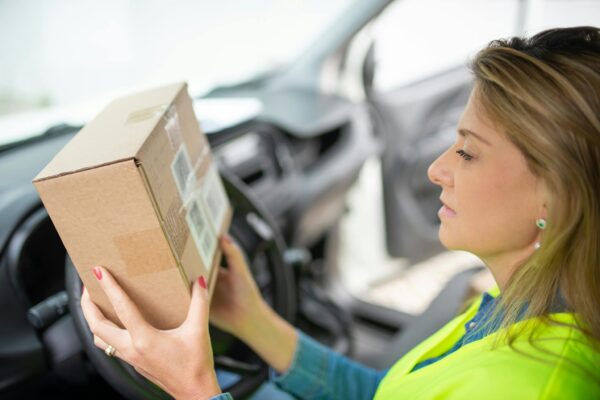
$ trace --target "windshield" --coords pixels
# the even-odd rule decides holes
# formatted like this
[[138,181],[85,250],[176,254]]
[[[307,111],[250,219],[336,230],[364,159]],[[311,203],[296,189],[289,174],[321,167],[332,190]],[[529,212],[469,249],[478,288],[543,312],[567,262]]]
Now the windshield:
[[135,90],[181,80],[188,81],[191,95],[197,96],[219,85],[243,81],[286,65],[296,57],[346,9],[353,0],[223,0],[219,1],[195,0],[169,2],[154,0],[128,0],[89,1],[57,0],[50,2],[24,1],[0,1],[0,55],[0,145],[39,134],[52,125],[64,122],[72,123],[64,119],[90,118],[115,96]]

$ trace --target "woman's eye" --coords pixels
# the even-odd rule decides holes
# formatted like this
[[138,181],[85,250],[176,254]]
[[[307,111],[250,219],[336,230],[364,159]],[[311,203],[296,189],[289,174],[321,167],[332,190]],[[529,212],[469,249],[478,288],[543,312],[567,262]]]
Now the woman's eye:
[[455,152],[461,157],[467,161],[469,161],[474,157],[472,156],[461,149]]

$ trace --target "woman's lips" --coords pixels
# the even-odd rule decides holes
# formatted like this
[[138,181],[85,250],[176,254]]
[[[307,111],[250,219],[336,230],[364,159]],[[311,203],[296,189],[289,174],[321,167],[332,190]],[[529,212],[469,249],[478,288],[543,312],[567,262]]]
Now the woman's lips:
[[442,202],[443,206],[439,209],[438,214],[438,215],[440,218],[445,217],[452,217],[456,216],[456,212],[452,209],[447,206]]

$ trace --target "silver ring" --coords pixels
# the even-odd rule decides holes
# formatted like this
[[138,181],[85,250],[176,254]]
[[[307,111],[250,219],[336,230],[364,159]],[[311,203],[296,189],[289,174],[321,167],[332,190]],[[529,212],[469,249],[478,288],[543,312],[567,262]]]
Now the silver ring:
[[108,357],[113,357],[116,352],[116,350],[113,346],[109,345],[108,346],[104,351],[105,353]]

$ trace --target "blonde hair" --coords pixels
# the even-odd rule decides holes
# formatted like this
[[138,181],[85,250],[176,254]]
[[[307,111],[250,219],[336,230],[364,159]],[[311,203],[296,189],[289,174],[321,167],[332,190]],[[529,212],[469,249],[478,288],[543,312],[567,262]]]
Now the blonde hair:
[[[515,38],[493,41],[476,55],[470,66],[475,78],[475,94],[482,109],[494,123],[523,153],[532,172],[542,179],[548,189],[547,227],[542,234],[542,246],[513,275],[502,293],[500,306],[505,311],[501,327],[508,327],[521,318],[541,317],[545,322],[551,323],[548,317],[560,296],[565,300],[570,311],[577,315],[577,326],[595,346],[600,340],[600,33],[596,27],[574,27],[543,31],[530,38]],[[508,337],[509,345],[514,340],[514,336]]]

